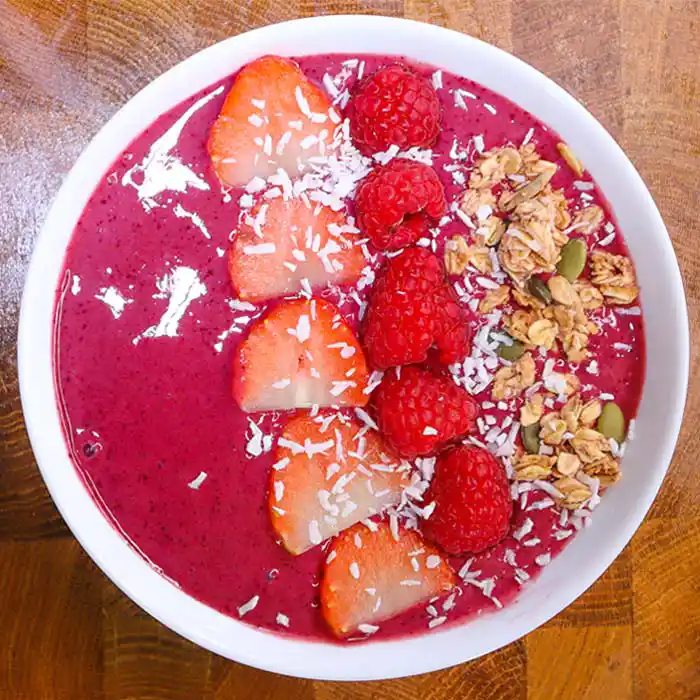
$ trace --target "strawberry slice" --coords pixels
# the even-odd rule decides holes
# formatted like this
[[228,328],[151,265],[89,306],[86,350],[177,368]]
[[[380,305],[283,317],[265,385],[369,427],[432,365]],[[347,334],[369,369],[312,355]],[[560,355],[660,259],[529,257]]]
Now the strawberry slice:
[[339,413],[322,414],[312,417],[306,412],[291,418],[279,439],[275,455],[275,466],[272,470],[269,503],[271,522],[289,553],[297,555],[317,545],[324,540],[400,501],[403,486],[409,486],[409,468],[384,445],[378,433]]
[[255,177],[267,178],[281,168],[292,176],[305,166],[308,158],[325,154],[326,145],[330,144],[335,126],[340,120],[324,91],[308,80],[298,65],[292,60],[276,56],[264,56],[245,66],[237,75],[210,133],[207,147],[215,170],[221,182],[233,187],[246,185]]
[[326,561],[320,592],[323,617],[338,637],[345,637],[358,631],[368,635],[378,630],[377,623],[395,616],[428,599],[449,591],[456,583],[455,574],[437,548],[424,541],[416,531],[401,529],[396,541],[387,522],[381,522],[373,533],[362,525],[357,525],[343,532],[334,542]]
[[345,215],[322,205],[312,206],[298,198],[285,199],[279,197],[269,200],[263,200],[242,220],[229,253],[229,273],[234,288],[239,298],[252,301],[260,301],[301,291],[303,282],[313,288],[324,287],[331,283],[353,283],[359,278],[365,262],[361,249],[343,234],[341,227],[346,225]]
[[363,352],[353,332],[345,322],[338,308],[328,302],[315,298],[285,301],[274,307],[268,314],[253,325],[247,337],[237,348],[233,368],[233,395],[241,408],[247,412],[294,409],[315,406],[364,406],[370,398],[364,392],[368,379],[368,370]]

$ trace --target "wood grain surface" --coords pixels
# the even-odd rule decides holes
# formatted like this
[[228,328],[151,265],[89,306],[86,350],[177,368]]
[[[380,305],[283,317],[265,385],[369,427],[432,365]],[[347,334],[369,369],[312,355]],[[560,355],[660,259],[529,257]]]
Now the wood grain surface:
[[[694,700],[700,697],[700,433],[699,319],[700,297],[700,91],[700,2],[693,0],[168,0],[0,0],[0,633],[0,700],[224,700],[472,699],[477,700]],[[577,96],[622,144],[649,186],[668,225],[685,279],[693,336],[691,385],[684,427],[672,467],[651,513],[625,552],[591,590],[547,625],[511,646],[474,662],[439,673],[391,682],[340,684],[286,679],[228,662],[190,644],[145,615],[102,575],[74,541],[53,505],[37,471],[22,421],[14,349],[21,286],[33,243],[52,198],[77,155],[113,112],[151,79],[194,52],[224,38],[271,22],[325,13],[367,13],[404,16],[445,26],[485,39],[531,63]]]

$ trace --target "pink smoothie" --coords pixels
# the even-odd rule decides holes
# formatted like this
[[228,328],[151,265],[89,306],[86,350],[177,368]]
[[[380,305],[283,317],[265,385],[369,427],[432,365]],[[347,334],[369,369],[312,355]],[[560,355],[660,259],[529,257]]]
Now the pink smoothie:
[[[245,415],[230,397],[231,358],[251,321],[265,310],[264,304],[248,309],[234,304],[224,254],[237,221],[240,192],[224,193],[211,171],[205,145],[209,129],[223,104],[225,90],[213,96],[190,115],[169,155],[192,173],[185,191],[163,190],[150,196],[139,168],[156,141],[192,106],[219,86],[211,86],[160,117],[111,165],[85,208],[65,258],[66,277],[57,301],[56,370],[66,437],[74,461],[95,499],[122,534],[150,563],[190,595],[235,618],[240,606],[257,594],[260,603],[244,617],[246,623],[288,634],[327,640],[331,638],[318,609],[318,587],[324,554],[321,547],[294,558],[276,542],[267,513],[268,474],[275,450],[260,453],[278,433],[285,415]],[[450,625],[509,603],[529,578],[559,552],[577,528],[565,523],[542,491],[513,493],[517,501],[511,536],[490,552],[476,557],[469,567],[477,584],[464,583],[454,596],[435,601],[433,611],[421,606],[383,624],[375,638],[424,632],[437,611]],[[561,165],[552,184],[576,202],[585,199],[605,208],[608,222],[614,220],[603,198],[587,176],[584,189],[557,154],[558,135],[507,100],[466,79],[443,73],[439,94],[444,108],[443,127],[432,161],[452,202],[465,189],[444,166],[458,165],[468,175],[474,153],[460,162],[452,157],[476,135],[483,135],[484,149],[532,139],[542,156]],[[636,412],[645,373],[642,316],[609,312],[601,321],[604,333],[593,340],[599,368],[597,375],[584,366],[577,371],[585,387],[584,396],[612,395],[630,419]],[[339,75],[348,56],[305,57],[298,61],[308,76],[321,85],[324,74]],[[358,324],[358,301],[334,289],[323,294],[337,303],[353,325]],[[365,75],[390,60],[380,56],[361,57]],[[441,228],[440,240],[465,231],[457,218]],[[613,253],[626,253],[620,232],[604,248]],[[360,64],[345,66],[347,88],[352,89]],[[269,440],[253,441],[252,418]],[[509,413],[494,407],[483,411],[501,420]],[[279,627],[277,613],[289,616],[289,629]],[[458,571],[467,558],[452,560]],[[357,299],[366,300],[369,289],[364,288]],[[477,399],[489,404],[488,391]],[[233,75],[221,83],[227,91]],[[466,109],[454,97],[458,89]],[[419,68],[429,76],[435,69]]]

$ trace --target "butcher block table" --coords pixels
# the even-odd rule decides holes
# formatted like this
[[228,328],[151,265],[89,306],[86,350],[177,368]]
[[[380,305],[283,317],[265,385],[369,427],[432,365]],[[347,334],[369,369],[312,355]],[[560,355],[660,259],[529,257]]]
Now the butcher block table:
[[[698,373],[700,275],[700,2],[693,0],[272,0],[0,0],[0,700],[350,700],[358,699],[425,700],[697,700],[700,696],[700,380]],[[402,16],[447,27],[487,40],[532,64],[576,96],[617,139],[646,180],[668,226],[686,283],[692,335],[691,382],[684,426],[670,471],[649,516],[621,556],[588,592],[549,623],[518,642],[478,660],[441,672],[397,681],[343,684],[288,679],[233,663],[192,645],[148,616],[116,589],[81,549],[56,510],[38,472],[26,434],[20,405],[15,347],[21,288],[32,248],[51,201],[78,154],[121,105],[163,71],[214,42],[273,22],[329,13],[360,13]]]

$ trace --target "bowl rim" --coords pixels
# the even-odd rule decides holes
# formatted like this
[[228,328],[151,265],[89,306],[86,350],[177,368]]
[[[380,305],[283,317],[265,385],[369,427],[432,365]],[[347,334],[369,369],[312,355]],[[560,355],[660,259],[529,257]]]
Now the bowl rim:
[[[91,141],[70,171],[52,205],[33,252],[22,299],[18,340],[20,392],[27,429],[43,479],[66,523],[93,560],[122,591],[161,623],[202,647],[242,663],[286,675],[326,680],[372,680],[414,675],[462,663],[505,646],[540,626],[575,600],[605,571],[631,538],[648,511],[669,466],[682,421],[689,371],[689,339],[687,309],[679,268],[664,223],[644,183],[617,143],[579,102],[539,71],[504,51],[465,34],[407,19],[362,15],[337,15],[294,20],[257,29],[219,42],[181,62],[148,84],[119,110]],[[93,501],[71,463],[60,427],[50,345],[52,330],[47,310],[53,301],[66,244],[72,232],[64,222],[75,219],[75,198],[84,203],[92,191],[84,192],[86,182],[99,181],[105,171],[99,156],[114,149],[106,144],[117,138],[120,152],[128,146],[124,133],[138,134],[152,120],[149,113],[157,102],[160,114],[255,57],[296,38],[326,35],[347,35],[336,52],[344,52],[347,42],[363,43],[362,35],[399,35],[387,50],[374,52],[415,57],[413,51],[393,51],[393,45],[411,46],[414,39],[451,51],[476,56],[495,73],[499,68],[511,73],[513,81],[535,86],[544,100],[560,107],[584,135],[612,162],[625,181],[630,196],[644,210],[660,254],[666,295],[672,300],[671,317],[675,356],[670,379],[673,391],[666,409],[665,436],[655,455],[655,473],[642,490],[631,515],[610,538],[603,552],[565,585],[526,613],[498,613],[424,635],[352,646],[306,640],[260,630],[230,618],[187,595],[143,559],[105,518],[99,505]],[[334,52],[315,48],[311,39],[308,51],[296,51],[296,55]],[[580,155],[577,135],[572,126],[569,141]],[[217,61],[224,64],[224,70],[211,68]],[[472,79],[490,85],[467,70]],[[513,96],[514,88],[505,95],[520,104]],[[427,61],[442,68],[439,59]],[[551,577],[545,570],[540,579]]]

